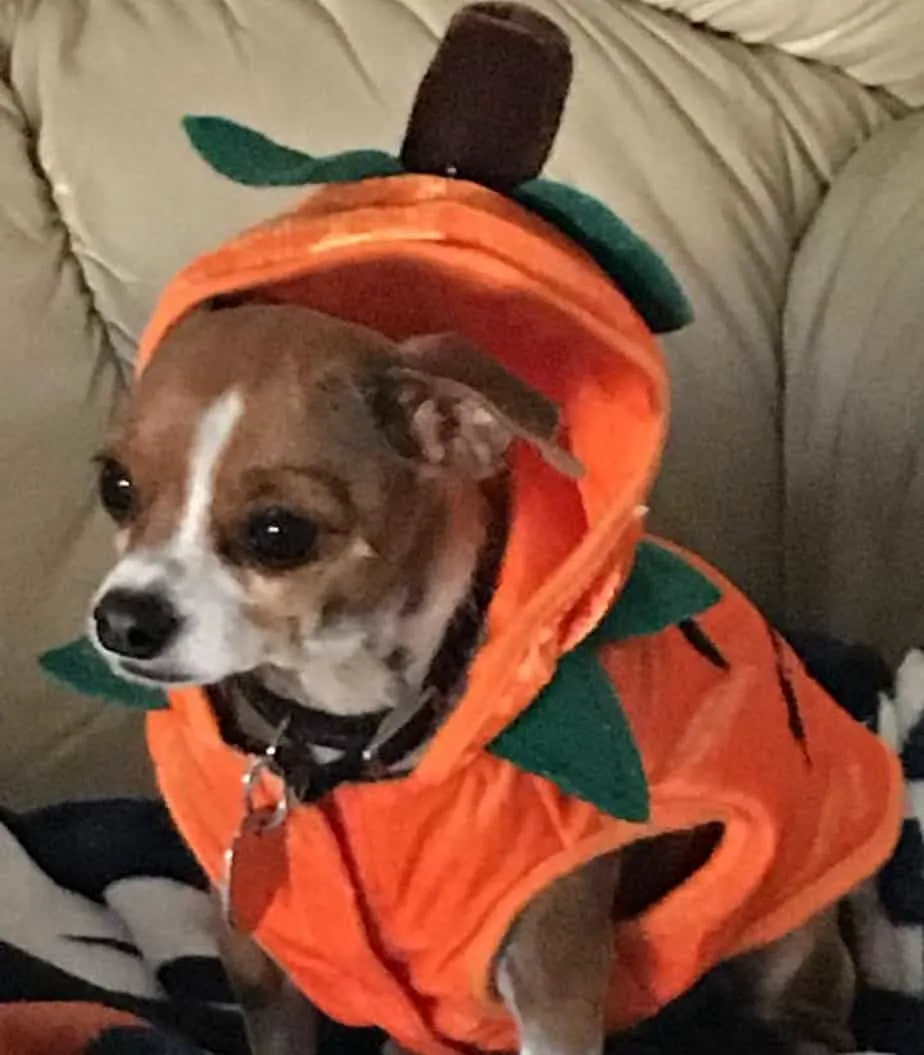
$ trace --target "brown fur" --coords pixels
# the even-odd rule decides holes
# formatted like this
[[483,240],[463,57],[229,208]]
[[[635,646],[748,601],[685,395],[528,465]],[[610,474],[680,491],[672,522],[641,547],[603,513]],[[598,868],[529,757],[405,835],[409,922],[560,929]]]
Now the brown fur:
[[[446,489],[444,480],[419,481],[415,465],[397,455],[373,425],[358,388],[364,368],[371,369],[373,351],[393,357],[394,345],[364,331],[360,342],[355,329],[317,315],[305,326],[306,313],[247,308],[192,315],[169,334],[148,370],[142,376],[129,409],[106,450],[130,470],[142,503],[125,539],[127,550],[163,543],[175,529],[183,505],[192,431],[204,411],[232,386],[245,393],[245,413],[221,461],[216,482],[212,530],[217,548],[232,548],[246,511],[258,502],[275,502],[309,515],[321,525],[322,560],[293,572],[255,598],[254,609],[265,619],[277,615],[282,619],[306,609],[306,595],[323,598],[323,602],[369,609],[418,565],[412,558],[439,520]],[[238,573],[252,587],[256,577],[244,565]],[[369,549],[355,547],[360,539]]]

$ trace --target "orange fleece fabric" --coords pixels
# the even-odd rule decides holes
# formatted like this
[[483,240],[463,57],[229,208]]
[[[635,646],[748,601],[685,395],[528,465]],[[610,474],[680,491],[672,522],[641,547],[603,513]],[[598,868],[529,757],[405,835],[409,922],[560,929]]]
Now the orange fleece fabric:
[[33,1002],[23,1001],[0,1005],[0,1051],[5,1055],[84,1055],[89,1045],[109,1029],[137,1026],[143,1024],[132,1015],[101,1005],[77,1002]]
[[[537,891],[587,860],[649,835],[719,820],[725,836],[703,870],[617,935],[607,1026],[616,1030],[652,1014],[723,959],[780,937],[841,896],[885,861],[899,836],[902,786],[897,759],[823,693],[748,601],[716,573],[687,555],[721,588],[722,598],[699,622],[730,664],[722,671],[693,650],[676,629],[607,646],[600,655],[633,727],[651,789],[651,818],[645,825],[619,821],[485,750],[554,676],[557,659],[584,638],[613,604],[630,571],[665,436],[668,387],[659,348],[635,311],[586,255],[555,230],[506,199],[476,185],[436,177],[404,176],[322,188],[295,210],[198,259],[169,285],[141,345],[141,369],[171,325],[210,296],[246,290],[263,301],[298,303],[379,329],[394,338],[457,329],[555,401],[562,410],[567,445],[588,470],[579,482],[563,479],[526,447],[514,452],[512,529],[483,647],[474,661],[467,690],[412,775],[396,781],[340,787],[318,804],[295,808],[286,827],[289,870],[256,935],[318,1007],[347,1024],[376,1024],[419,1055],[447,1055],[462,1048],[515,1049],[514,1023],[490,992],[491,965],[511,921]],[[178,825],[212,879],[221,882],[223,856],[241,819],[240,781],[249,761],[222,743],[204,693],[173,692],[170,709],[149,715],[149,742],[162,790]],[[808,758],[790,730],[776,666],[787,667],[805,727]]]

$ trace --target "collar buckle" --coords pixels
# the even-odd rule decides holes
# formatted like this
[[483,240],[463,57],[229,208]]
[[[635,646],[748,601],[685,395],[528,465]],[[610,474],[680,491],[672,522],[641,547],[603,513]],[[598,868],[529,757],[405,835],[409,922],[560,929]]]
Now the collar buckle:
[[[260,825],[263,831],[269,831],[280,826],[287,819],[290,802],[290,790],[276,759],[279,747],[289,726],[290,720],[287,716],[278,726],[271,740],[262,754],[253,758],[242,779],[243,791],[243,816],[245,825],[254,817],[259,814],[262,818]],[[255,800],[255,790],[259,784],[264,772],[270,772],[283,781],[283,792],[270,811],[264,806],[259,806]]]

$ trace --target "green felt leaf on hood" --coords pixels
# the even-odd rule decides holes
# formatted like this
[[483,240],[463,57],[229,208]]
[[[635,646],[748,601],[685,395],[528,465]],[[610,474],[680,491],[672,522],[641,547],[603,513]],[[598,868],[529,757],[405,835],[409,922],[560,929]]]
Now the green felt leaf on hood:
[[565,792],[590,803],[611,816],[633,822],[647,821],[650,808],[647,782],[638,748],[614,687],[591,649],[580,647],[561,658],[554,678],[524,712],[488,746],[489,751],[525,770],[547,778]]
[[115,675],[88,638],[83,637],[68,644],[49,651],[39,657],[39,664],[47,673],[81,694],[130,707],[145,710],[164,709],[169,705],[165,694],[158,690],[124,680]]
[[401,175],[404,171],[398,159],[382,151],[372,150],[359,150],[318,157],[278,144],[261,133],[225,118],[205,115],[188,115],[183,118],[183,127],[193,147],[215,171],[237,183],[255,187],[288,186],[349,182],[375,177]]
[[[627,297],[652,331],[659,334],[678,329],[692,321],[692,309],[680,285],[660,257],[651,248],[599,200],[565,184],[539,178],[523,183],[511,193],[516,201],[549,222],[584,248]],[[406,172],[398,158],[384,151],[362,149],[319,157],[279,144],[263,134],[226,118],[210,115],[186,115],[181,123],[193,147],[214,170],[234,182],[252,187],[297,186],[360,181],[367,178],[396,176]]]
[[521,184],[511,195],[521,205],[540,216],[585,249],[619,288],[654,333],[670,332],[681,328],[693,320],[692,308],[680,285],[662,259],[637,235],[598,199],[565,184],[539,178]]

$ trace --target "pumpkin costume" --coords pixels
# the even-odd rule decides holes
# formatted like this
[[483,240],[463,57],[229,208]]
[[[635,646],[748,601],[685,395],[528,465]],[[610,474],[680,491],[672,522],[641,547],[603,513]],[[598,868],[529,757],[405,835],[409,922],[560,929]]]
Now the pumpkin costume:
[[[717,849],[697,873],[639,918],[618,928],[607,1025],[615,1031],[653,1014],[720,961],[780,937],[844,895],[886,860],[899,834],[902,786],[898,763],[880,741],[831,702],[750,602],[699,559],[644,536],[645,503],[665,440],[667,376],[654,333],[686,322],[689,307],[661,261],[604,207],[578,192],[537,178],[554,136],[571,73],[567,43],[553,25],[514,4],[477,4],[457,15],[421,88],[400,159],[371,151],[314,159],[216,118],[188,119],[192,142],[222,173],[251,184],[318,182],[304,203],[193,262],[169,285],[144,336],[138,360],[142,370],[169,328],[198,304],[230,295],[272,303],[297,303],[378,329],[398,341],[425,332],[457,330],[549,397],[561,408],[567,445],[587,471],[578,482],[563,478],[525,446],[513,452],[513,519],[499,582],[465,692],[409,777],[343,785],[291,811],[284,828],[286,867],[254,935],[319,1007],[346,1024],[377,1024],[420,1055],[516,1048],[515,1025],[491,992],[491,965],[519,910],[544,886],[594,857],[652,835],[717,822],[724,830]],[[224,856],[242,820],[240,786],[250,760],[222,742],[207,694],[185,689],[149,717],[149,742],[162,790],[181,831],[216,884],[224,880]],[[272,776],[261,787],[268,796],[280,794]]]

